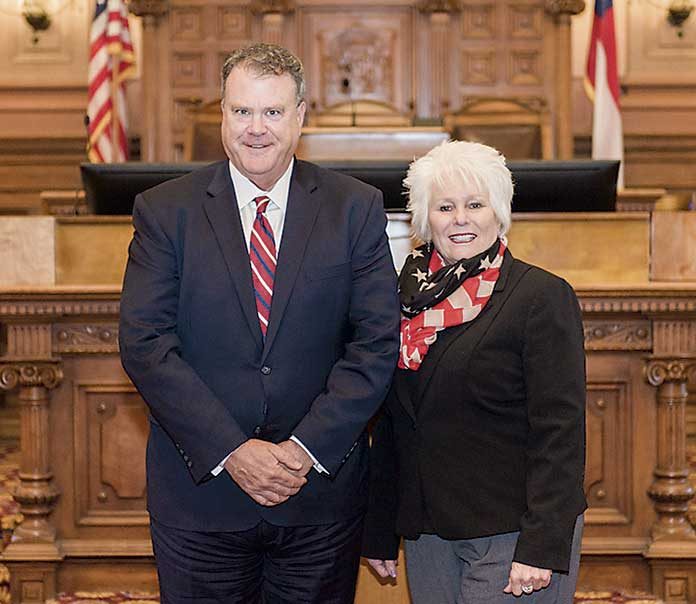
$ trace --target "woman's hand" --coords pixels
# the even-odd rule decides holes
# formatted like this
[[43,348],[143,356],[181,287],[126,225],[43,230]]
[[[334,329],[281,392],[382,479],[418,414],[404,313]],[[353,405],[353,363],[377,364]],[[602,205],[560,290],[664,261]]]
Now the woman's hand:
[[397,560],[383,560],[366,558],[368,563],[381,578],[396,578],[397,574]]
[[547,587],[551,580],[552,570],[539,568],[516,562],[512,562],[508,583],[504,590],[505,593],[511,593],[516,596],[527,595]]

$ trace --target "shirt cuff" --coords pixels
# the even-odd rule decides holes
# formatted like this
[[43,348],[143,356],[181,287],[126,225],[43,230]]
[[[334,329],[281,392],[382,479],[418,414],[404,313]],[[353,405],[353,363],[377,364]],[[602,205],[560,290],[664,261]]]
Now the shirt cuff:
[[313,467],[318,473],[323,474],[329,474],[329,473],[314,456],[307,448],[295,435],[291,435],[289,439],[294,442],[302,448],[307,454],[311,459],[313,463]]
[[233,453],[231,452],[213,469],[210,472],[214,477],[219,475],[222,471],[226,462],[231,455]]

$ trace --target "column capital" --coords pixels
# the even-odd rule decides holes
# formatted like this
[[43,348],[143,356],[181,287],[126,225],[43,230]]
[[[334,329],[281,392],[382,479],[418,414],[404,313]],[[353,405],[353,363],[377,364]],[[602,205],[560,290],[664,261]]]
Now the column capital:
[[644,368],[644,376],[647,382],[654,387],[658,387],[665,383],[683,383],[687,382],[690,372],[696,369],[696,357],[667,357],[653,356],[647,358],[647,363]]
[[130,0],[128,4],[129,10],[132,14],[141,17],[151,17],[157,20],[165,16],[169,11],[170,5],[169,0]]
[[581,13],[585,7],[585,0],[545,0],[545,11],[552,16],[567,15],[576,15]]
[[295,12],[295,6],[293,0],[256,0],[250,5],[250,9],[253,14],[264,16],[271,15],[289,15]]
[[60,361],[16,361],[4,362],[0,361],[0,390],[10,391],[18,387],[31,387],[36,386],[51,389],[56,388],[63,381],[63,372]]
[[416,5],[419,12],[426,14],[452,15],[460,12],[461,8],[457,0],[423,0]]

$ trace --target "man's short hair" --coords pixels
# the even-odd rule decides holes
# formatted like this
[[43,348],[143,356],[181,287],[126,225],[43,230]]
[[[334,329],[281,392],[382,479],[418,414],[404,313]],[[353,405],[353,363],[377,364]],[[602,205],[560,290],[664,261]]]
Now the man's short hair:
[[225,59],[221,72],[221,97],[224,101],[226,81],[233,68],[240,65],[259,76],[275,75],[279,76],[287,73],[292,77],[296,85],[296,97],[298,105],[304,98],[305,90],[304,69],[300,60],[287,49],[277,45],[265,43],[255,43],[255,44],[234,50]]

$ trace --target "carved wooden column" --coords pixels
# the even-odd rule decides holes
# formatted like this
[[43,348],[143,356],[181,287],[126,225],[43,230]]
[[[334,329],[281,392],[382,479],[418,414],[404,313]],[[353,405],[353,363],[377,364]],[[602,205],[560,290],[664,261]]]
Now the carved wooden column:
[[141,140],[141,159],[146,162],[151,162],[161,159],[157,155],[157,146],[159,137],[158,126],[158,102],[161,98],[158,81],[159,73],[158,27],[160,19],[167,14],[169,7],[169,0],[131,0],[128,5],[131,12],[142,18],[143,30],[142,41],[143,45],[142,54],[142,77],[143,113]]
[[284,30],[287,28],[289,16],[294,12],[294,7],[291,0],[259,0],[250,6],[252,12],[261,17],[261,40],[266,43],[276,44],[281,46],[285,45],[284,38]]
[[26,544],[33,552],[42,552],[44,556],[59,553],[56,544],[56,531],[50,517],[60,494],[54,483],[49,461],[49,391],[59,385],[63,376],[61,367],[57,361],[11,361],[0,363],[0,389],[9,390],[18,389],[18,396],[21,406],[21,456],[19,476],[20,483],[13,496],[20,505],[24,519],[14,532],[11,543],[4,553],[5,559],[12,559],[16,549],[23,549],[26,557]]
[[651,531],[652,541],[669,540],[696,540],[696,534],[688,519],[689,504],[695,493],[694,488],[689,481],[689,471],[686,455],[686,404],[688,396],[686,385],[689,371],[696,365],[696,358],[669,358],[654,356],[649,359],[645,372],[646,379],[653,386],[657,387],[657,465],[654,472],[654,480],[648,492],[653,502],[658,517]]
[[572,73],[571,50],[571,16],[581,13],[585,7],[585,0],[546,0],[545,11],[553,17],[556,25],[556,39],[555,102],[555,126],[557,159],[571,159],[573,155],[572,108]]
[[429,115],[436,116],[441,116],[449,110],[450,88],[450,68],[453,49],[450,39],[450,33],[453,15],[459,12],[459,6],[453,0],[426,0],[418,6],[418,10],[428,16],[430,29],[430,48],[428,70],[430,77],[430,89]]

